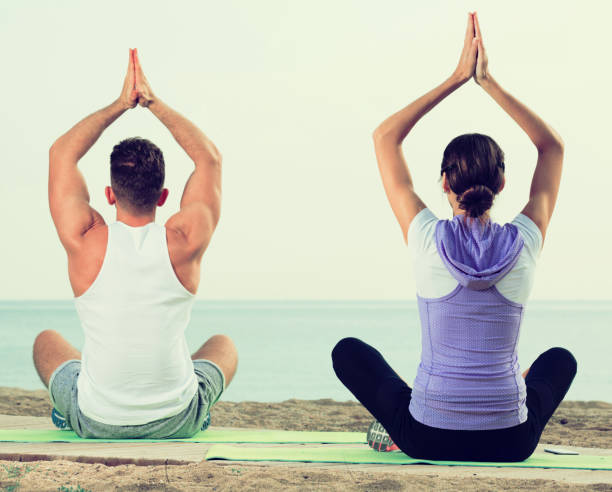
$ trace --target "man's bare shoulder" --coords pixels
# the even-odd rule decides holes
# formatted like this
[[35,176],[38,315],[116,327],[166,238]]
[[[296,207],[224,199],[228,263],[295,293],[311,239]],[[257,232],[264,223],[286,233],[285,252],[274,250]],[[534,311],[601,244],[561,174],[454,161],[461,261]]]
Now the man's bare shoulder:
[[104,222],[89,229],[82,237],[77,247],[72,248],[68,253],[68,260],[69,278],[75,297],[82,295],[91,286],[101,270],[107,248],[108,234],[108,227]]
[[187,249],[188,241],[186,236],[182,230],[178,228],[172,226],[169,220],[165,225],[167,245],[170,252],[182,253],[186,253]]
[[201,255],[200,257],[194,256],[193,248],[182,230],[173,228],[166,223],[166,239],[170,261],[175,274],[182,285],[191,293],[195,294],[199,284]]
[[169,218],[165,225],[167,230],[172,232],[167,238],[172,237],[172,241],[175,241],[177,247],[182,249],[188,254],[199,260],[206,249],[216,226],[216,221],[213,220],[209,208],[201,204],[192,204],[184,208]]

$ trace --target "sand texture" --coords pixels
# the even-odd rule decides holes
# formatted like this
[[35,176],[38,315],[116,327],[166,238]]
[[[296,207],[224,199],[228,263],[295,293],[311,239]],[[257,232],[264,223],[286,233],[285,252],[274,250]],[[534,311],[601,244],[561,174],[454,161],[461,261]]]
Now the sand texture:
[[[546,469],[546,479],[534,479],[522,469],[491,469],[504,471],[497,477],[493,471],[455,467],[402,466],[381,468],[373,465],[269,464],[206,462],[187,465],[153,466],[85,464],[68,461],[36,461],[27,463],[0,461],[0,490],[124,491],[235,490],[433,490],[603,490],[612,491],[612,472],[596,472],[582,471],[573,476]],[[214,426],[295,430],[364,431],[372,420],[368,412],[356,402],[339,402],[327,400],[292,400],[276,403],[242,402],[219,402],[211,413]],[[612,403],[571,401],[562,403],[545,430],[540,442],[557,445],[606,448],[612,453]],[[0,388],[0,415],[49,416],[52,407],[44,390],[30,391],[13,388]]]
[[[370,415],[358,402],[338,402],[330,399],[312,400],[297,400],[293,399],[278,403],[246,402],[218,402],[211,413],[212,425],[226,427],[324,431],[365,431],[372,420]],[[563,401],[545,428],[540,442],[549,444],[587,447],[612,448],[612,404],[598,401]],[[49,416],[52,408],[46,391],[42,390],[31,391],[14,388],[0,388],[0,415]]]

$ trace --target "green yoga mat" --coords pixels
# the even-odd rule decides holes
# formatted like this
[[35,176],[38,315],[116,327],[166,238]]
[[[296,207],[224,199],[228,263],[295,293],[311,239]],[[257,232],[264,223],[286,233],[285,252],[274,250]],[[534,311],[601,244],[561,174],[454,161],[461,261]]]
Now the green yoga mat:
[[612,456],[592,456],[584,455],[570,456],[547,454],[535,454],[525,461],[513,463],[484,462],[441,461],[414,459],[400,452],[377,452],[366,447],[360,448],[352,448],[333,446],[292,448],[284,447],[242,447],[222,445],[214,445],[209,449],[205,460],[222,459],[236,461],[270,461],[303,462],[347,463],[356,464],[393,464],[397,465],[418,464],[425,464],[455,466],[548,468],[590,469],[595,470],[612,470]]
[[225,430],[212,428],[197,434],[193,438],[181,439],[82,439],[74,431],[58,430],[0,430],[0,442],[26,442],[30,443],[53,442],[184,442],[231,443],[277,443],[281,444],[302,443],[322,443],[351,444],[356,443],[360,444],[366,442],[366,434],[361,432],[315,432],[293,431],[261,430]]

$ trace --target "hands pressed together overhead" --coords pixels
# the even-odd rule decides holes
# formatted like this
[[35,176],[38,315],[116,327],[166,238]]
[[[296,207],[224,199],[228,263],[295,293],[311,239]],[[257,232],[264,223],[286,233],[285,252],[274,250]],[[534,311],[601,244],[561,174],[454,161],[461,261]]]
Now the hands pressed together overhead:
[[474,11],[468,14],[468,20],[463,49],[460,58],[458,65],[454,73],[461,83],[464,83],[473,77],[476,83],[481,84],[488,76],[488,60],[484,46],[477,15]]
[[121,94],[119,99],[127,109],[133,108],[138,104],[143,107],[147,107],[154,101],[154,94],[142,70],[138,56],[137,49],[130,49],[128,68]]
[[[453,74],[462,84],[473,78],[479,85],[489,77],[488,66],[488,61],[476,12],[469,13],[463,49],[456,69]],[[154,101],[154,95],[149,83],[142,70],[139,59],[137,49],[130,49],[128,69],[122,90],[120,100],[127,110],[133,108],[138,104],[143,107],[147,107]]]

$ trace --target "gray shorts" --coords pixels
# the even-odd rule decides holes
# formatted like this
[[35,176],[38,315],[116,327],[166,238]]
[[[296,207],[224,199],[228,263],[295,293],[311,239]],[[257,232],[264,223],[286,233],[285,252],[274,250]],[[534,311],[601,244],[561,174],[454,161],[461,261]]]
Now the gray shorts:
[[198,382],[198,390],[188,406],[178,414],[170,417],[139,425],[111,425],[98,422],[84,415],[80,410],[78,404],[77,378],[80,372],[81,360],[68,360],[56,369],[50,378],[49,391],[51,401],[56,409],[63,415],[77,434],[84,438],[112,438],[116,439],[131,438],[161,439],[166,438],[189,438],[196,434],[201,428],[210,410],[219,398],[225,388],[224,374],[216,364],[210,361],[201,359],[193,361],[194,369]]

